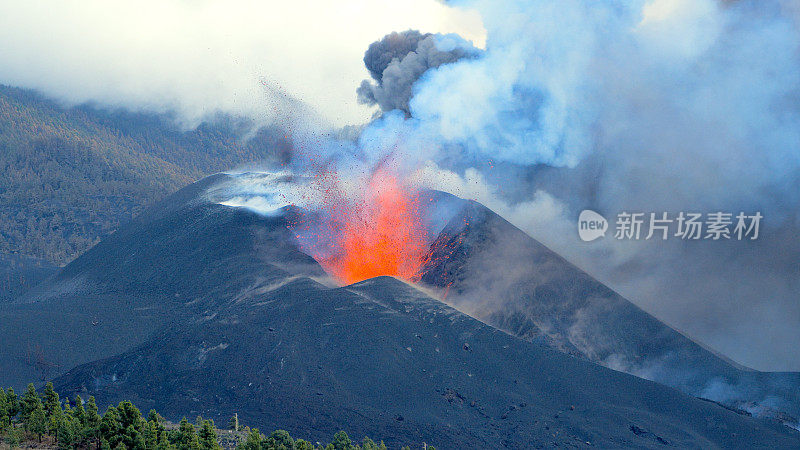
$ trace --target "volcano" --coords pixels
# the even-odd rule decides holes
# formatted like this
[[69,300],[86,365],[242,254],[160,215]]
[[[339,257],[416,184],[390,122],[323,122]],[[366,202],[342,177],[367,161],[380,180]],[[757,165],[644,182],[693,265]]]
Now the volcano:
[[[593,305],[605,298],[610,311],[596,320],[639,320],[671,338],[662,345],[681,343],[683,338],[572,266],[480,205],[440,193],[431,193],[430,208],[455,212],[437,227],[432,241],[447,241],[450,255],[426,263],[418,285],[383,276],[344,286],[335,285],[319,262],[301,250],[290,228],[297,220],[298,208],[286,207],[264,215],[220,204],[213,193],[238,179],[228,175],[216,175],[191,185],[147,210],[23,297],[0,306],[0,383],[18,386],[35,379],[52,379],[62,394],[95,395],[101,405],[129,398],[142,408],[155,408],[173,420],[198,414],[222,422],[235,412],[247,424],[267,430],[281,428],[301,437],[320,440],[343,428],[358,438],[367,434],[390,445],[430,443],[440,448],[527,448],[560,445],[611,447],[789,448],[800,446],[800,433],[771,418],[760,418],[682,393],[678,390],[596,364],[606,353],[592,353],[567,333],[577,305]],[[505,257],[522,259],[541,269],[527,285],[524,276],[492,280],[477,273],[486,257],[508,244],[519,248]],[[619,333],[610,353],[639,347],[651,335],[628,331]],[[737,370],[708,351],[700,356],[726,370]],[[449,288],[446,305],[431,292]],[[544,327],[564,315],[562,327]],[[480,291],[494,293],[477,302]]]
[[800,414],[800,373],[781,373],[759,372],[740,365],[692,340],[660,321],[576,267],[478,202],[461,200],[447,194],[436,193],[432,196],[455,212],[439,234],[431,248],[433,252],[423,270],[422,283],[447,293],[447,303],[484,322],[528,341],[551,347],[568,354],[677,388],[692,395],[712,399],[733,407],[784,418],[795,425]]

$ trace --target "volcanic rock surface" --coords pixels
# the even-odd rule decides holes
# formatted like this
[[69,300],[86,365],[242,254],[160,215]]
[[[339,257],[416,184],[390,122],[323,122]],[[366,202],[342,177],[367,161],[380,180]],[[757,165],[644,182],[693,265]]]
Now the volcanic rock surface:
[[707,398],[756,413],[781,417],[796,425],[800,416],[800,373],[765,373],[745,368],[693,341],[652,316],[593,278],[479,203],[457,199],[447,193],[430,193],[434,204],[445,204],[452,213],[433,245],[433,255],[424,269],[422,283],[447,293],[446,302],[486,323],[529,341],[539,343],[599,364],[675,387],[693,395]]
[[68,265],[55,275],[13,302],[0,306],[0,383],[20,387],[32,381],[43,381],[83,363],[115,355],[142,343],[159,329],[175,326],[215,308],[252,286],[284,279],[292,274],[325,275],[312,258],[297,251],[281,218],[264,218],[240,209],[226,208],[206,200],[206,190],[225,179],[226,175],[216,175],[191,185],[152,207]]
[[[0,305],[0,384],[18,386],[38,378],[55,378],[56,389],[65,394],[95,395],[102,406],[128,398],[144,409],[155,408],[172,419],[199,414],[223,422],[236,411],[245,423],[266,430],[282,428],[305,438],[324,440],[342,428],[359,440],[365,434],[391,445],[428,443],[441,448],[526,448],[557,445],[611,447],[788,448],[800,446],[800,433],[772,419],[760,419],[687,395],[669,387],[609,369],[586,360],[580,346],[570,343],[577,357],[558,352],[559,334],[538,340],[505,323],[503,332],[440,302],[418,288],[389,277],[380,277],[343,287],[331,286],[319,265],[296,247],[286,226],[293,214],[291,207],[266,216],[217,204],[207,196],[208,189],[230,179],[224,174],[194,184],[159,203],[14,303]],[[442,264],[425,272],[430,286],[443,274],[468,274],[470,252],[485,248],[466,234],[451,256],[457,265]],[[468,280],[454,276],[449,299],[467,295]],[[466,230],[450,224],[441,238]],[[585,277],[568,284],[577,290],[592,279]],[[597,298],[614,294],[597,286]],[[539,249],[534,241],[522,249]],[[578,302],[577,293],[564,301]],[[486,322],[500,321],[487,314]]]

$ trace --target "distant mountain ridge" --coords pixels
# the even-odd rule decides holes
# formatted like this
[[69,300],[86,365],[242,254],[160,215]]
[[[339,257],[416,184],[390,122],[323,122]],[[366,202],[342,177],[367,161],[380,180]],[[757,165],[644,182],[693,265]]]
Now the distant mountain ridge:
[[254,132],[252,123],[242,119],[222,116],[191,131],[181,131],[168,116],[101,109],[90,106],[65,107],[32,91],[0,85],[0,187],[0,253],[26,255],[62,264],[82,253],[107,234],[142,210],[144,206],[204,176],[242,164],[279,160],[284,157],[287,145],[278,129],[264,129]]

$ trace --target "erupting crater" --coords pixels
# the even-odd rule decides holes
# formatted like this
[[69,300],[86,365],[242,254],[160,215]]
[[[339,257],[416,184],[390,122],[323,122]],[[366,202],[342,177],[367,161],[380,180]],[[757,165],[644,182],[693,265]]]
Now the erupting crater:
[[320,196],[319,211],[305,214],[301,220],[292,227],[303,249],[320,263],[326,271],[344,285],[379,276],[392,276],[414,282],[419,280],[423,266],[430,257],[430,240],[423,220],[419,192],[386,170],[378,170],[358,189],[345,190],[341,181],[335,174],[321,174],[316,177],[315,190]]

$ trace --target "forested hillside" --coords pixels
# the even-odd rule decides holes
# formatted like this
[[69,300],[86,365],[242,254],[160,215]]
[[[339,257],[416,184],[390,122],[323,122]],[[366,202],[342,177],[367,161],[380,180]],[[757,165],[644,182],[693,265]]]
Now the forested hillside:
[[59,264],[66,263],[84,251],[147,204],[202,176],[243,164],[283,158],[287,147],[278,129],[265,129],[252,134],[252,123],[229,117],[219,117],[211,124],[205,124],[191,131],[181,131],[167,116],[102,110],[89,106],[67,108],[44,98],[34,92],[0,85],[0,180],[0,253],[33,256]]

